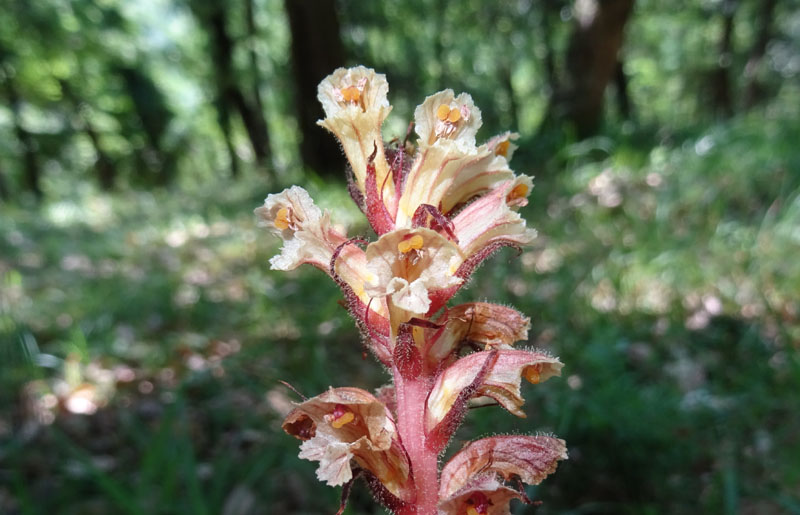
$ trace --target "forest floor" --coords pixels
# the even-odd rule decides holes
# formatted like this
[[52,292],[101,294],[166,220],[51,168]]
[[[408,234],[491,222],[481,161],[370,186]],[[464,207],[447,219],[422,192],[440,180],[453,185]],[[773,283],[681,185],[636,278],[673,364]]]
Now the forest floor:
[[[536,513],[800,513],[800,409],[800,259],[800,123],[775,116],[771,119],[743,119],[708,130],[641,143],[600,138],[569,147],[562,155],[563,171],[541,175],[524,215],[540,236],[521,256],[506,250],[494,256],[456,300],[489,300],[512,305],[532,318],[529,344],[559,355],[565,364],[563,377],[525,388],[527,420],[477,409],[456,435],[459,441],[496,432],[550,431],[567,440],[571,458],[530,495],[545,502]],[[360,340],[333,284],[312,268],[286,273],[271,272],[268,263],[279,243],[256,225],[253,212],[270,188],[252,178],[232,185],[211,184],[180,192],[99,194],[91,190],[32,209],[0,207],[0,513],[178,513],[332,513],[338,505],[338,491],[316,484],[314,464],[297,459],[297,442],[280,431],[280,419],[296,396],[278,382],[286,379],[305,395],[314,395],[334,384],[378,388],[388,377],[369,357],[363,361]],[[343,185],[311,180],[303,186],[354,235],[367,231],[356,209],[338,207],[349,202]],[[350,513],[378,513],[364,488],[356,488]]]

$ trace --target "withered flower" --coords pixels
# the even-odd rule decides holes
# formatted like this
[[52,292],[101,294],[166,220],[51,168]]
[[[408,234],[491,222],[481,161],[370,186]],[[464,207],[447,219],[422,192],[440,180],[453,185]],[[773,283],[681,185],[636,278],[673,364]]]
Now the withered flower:
[[525,499],[524,492],[507,487],[505,483],[517,478],[522,483],[537,485],[548,475],[556,470],[557,462],[568,458],[564,441],[550,436],[533,436],[513,435],[486,438],[472,442],[452,457],[442,470],[439,491],[441,512],[448,514],[469,513],[471,507],[475,513],[498,514],[509,514],[509,502],[514,498]]
[[284,420],[283,429],[289,434],[303,440],[299,457],[320,463],[316,477],[332,486],[343,485],[353,477],[351,459],[370,472],[393,494],[401,499],[410,495],[409,482],[409,463],[401,444],[391,415],[385,405],[371,394],[361,389],[344,387],[331,389],[298,405]]

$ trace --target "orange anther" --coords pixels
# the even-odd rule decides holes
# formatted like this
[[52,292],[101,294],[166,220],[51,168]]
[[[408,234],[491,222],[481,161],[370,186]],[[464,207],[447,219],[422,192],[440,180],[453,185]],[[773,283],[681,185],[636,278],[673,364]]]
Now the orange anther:
[[461,117],[461,113],[459,109],[455,108],[451,109],[447,118],[448,122],[453,123],[455,123],[459,121]]
[[354,420],[355,416],[352,412],[347,412],[340,417],[336,419],[335,418],[331,424],[332,426],[337,429],[340,428]]
[[438,119],[442,121],[443,121],[447,120],[450,114],[451,110],[449,106],[450,105],[443,104],[438,107],[436,114]]
[[361,94],[358,88],[354,86],[350,86],[348,87],[344,88],[340,91],[345,102],[359,103]]
[[540,382],[541,364],[537,364],[529,367],[525,369],[524,373],[524,377],[532,384],[537,384]]
[[528,194],[529,189],[527,185],[523,183],[520,183],[512,189],[512,190],[507,196],[507,201],[511,202],[518,199],[523,198]]
[[510,144],[510,140],[506,140],[498,144],[495,150],[495,155],[500,155],[506,158]]
[[291,212],[288,207],[284,207],[279,209],[276,215],[274,222],[275,227],[281,230],[284,230],[288,228],[291,222],[290,219]]
[[417,234],[403,240],[398,243],[398,249],[401,253],[405,254],[413,250],[417,250],[421,249],[424,243],[423,237]]
[[335,407],[333,412],[330,416],[330,423],[333,428],[338,429],[351,422],[355,419],[355,414],[345,406],[341,404],[337,404]]

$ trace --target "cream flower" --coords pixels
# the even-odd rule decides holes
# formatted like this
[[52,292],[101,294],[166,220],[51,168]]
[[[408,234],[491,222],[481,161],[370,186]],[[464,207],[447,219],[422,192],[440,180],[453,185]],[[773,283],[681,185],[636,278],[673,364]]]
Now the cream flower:
[[423,228],[416,229],[401,229],[385,234],[377,241],[369,245],[366,250],[367,268],[374,276],[375,281],[367,286],[367,293],[373,297],[388,297],[390,301],[390,313],[393,329],[414,315],[422,315],[428,312],[431,306],[429,295],[432,291],[446,289],[460,284],[463,280],[454,276],[463,259],[458,247],[437,232]]
[[352,168],[358,188],[364,194],[367,164],[373,149],[377,149],[375,161],[377,184],[386,188],[386,194],[391,196],[393,189],[392,181],[385,181],[390,169],[385,158],[381,127],[391,108],[387,100],[388,86],[385,75],[376,74],[374,70],[361,66],[347,69],[339,68],[321,82],[318,88],[318,98],[324,109],[326,118],[317,123],[333,133],[341,143]]
[[[303,264],[310,264],[331,275],[331,261],[337,249],[340,249],[334,268],[338,279],[354,293],[362,303],[367,304],[370,298],[365,291],[366,282],[374,277],[366,270],[366,255],[357,245],[345,245],[347,237],[332,226],[330,220],[330,214],[316,206],[307,191],[296,185],[277,194],[270,194],[266,199],[263,206],[256,209],[255,213],[259,218],[259,225],[264,226],[282,239],[284,243],[280,254],[270,259],[271,268],[275,270],[292,270]],[[382,315],[386,314],[382,303],[373,303],[370,308]]]
[[450,88],[427,97],[421,105],[416,108],[414,114],[416,129],[421,147],[454,141],[456,147],[464,152],[468,152],[475,147],[475,136],[482,123],[480,110],[475,106],[469,94],[463,93],[456,97]]
[[504,157],[495,155],[486,145],[468,152],[442,146],[433,146],[421,148],[417,158],[407,176],[396,217],[396,227],[408,227],[418,207],[422,204],[432,205],[446,215],[456,208],[478,196],[486,193],[497,184],[515,178]]
[[270,194],[266,199],[263,206],[254,210],[260,220],[260,225],[268,228],[275,234],[282,238],[284,242],[281,253],[270,260],[271,268],[277,270],[292,270],[305,262],[326,270],[335,249],[346,240],[345,236],[331,227],[329,213],[323,213],[314,203],[307,191],[295,185],[277,194]]

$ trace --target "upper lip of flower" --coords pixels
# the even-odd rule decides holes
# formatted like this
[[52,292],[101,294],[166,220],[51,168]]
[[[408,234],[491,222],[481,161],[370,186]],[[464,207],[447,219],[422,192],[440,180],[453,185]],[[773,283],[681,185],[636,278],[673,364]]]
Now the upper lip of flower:
[[490,437],[471,442],[454,455],[442,469],[439,494],[440,506],[446,505],[468,493],[481,492],[489,498],[496,492],[500,492],[502,501],[508,503],[513,498],[523,496],[511,494],[499,479],[508,480],[515,477],[525,483],[534,485],[540,483],[544,478],[555,470],[558,461],[567,459],[567,453],[564,441],[551,436],[543,435],[535,436],[510,435]]
[[421,105],[417,107],[414,114],[416,131],[419,137],[419,144],[423,147],[431,145],[442,144],[449,145],[451,141],[458,147],[466,149],[475,148],[475,136],[482,123],[480,110],[475,106],[470,95],[462,92],[457,98],[451,89],[446,89],[426,98]]

